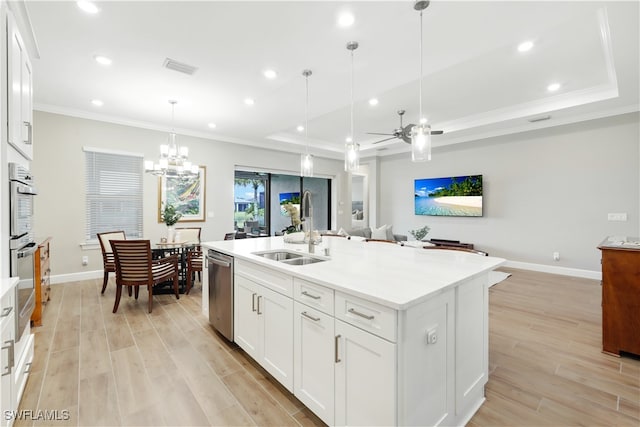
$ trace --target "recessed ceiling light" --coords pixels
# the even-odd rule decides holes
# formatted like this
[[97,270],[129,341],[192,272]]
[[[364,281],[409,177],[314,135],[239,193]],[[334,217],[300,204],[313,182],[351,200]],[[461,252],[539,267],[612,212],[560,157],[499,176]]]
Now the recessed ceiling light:
[[246,98],[244,101],[245,104],[251,106],[255,104],[255,100],[251,98]]
[[271,69],[268,69],[264,71],[263,74],[265,77],[266,78],[272,80],[276,78],[277,76],[277,72]]
[[84,0],[82,0],[76,2],[77,6],[82,10],[90,14],[94,14],[98,13],[100,9],[92,2]]
[[379,102],[377,98],[371,98],[369,101],[369,105],[374,106],[378,105]]
[[110,58],[100,55],[95,55],[94,57],[95,61],[102,65],[109,66],[107,65],[111,65],[112,61]]
[[103,106],[103,101],[102,101],[98,99],[95,99],[90,102],[95,106],[99,107]]
[[216,128],[217,125],[214,123],[208,123],[208,127],[212,129]]
[[517,49],[518,49],[519,52],[525,52],[531,50],[534,45],[535,44],[531,41],[525,41],[520,44]]
[[350,143],[353,141],[351,137],[346,137],[345,140],[345,142]]
[[548,91],[550,92],[554,92],[558,90],[561,86],[559,83],[551,83],[547,88]]
[[355,20],[354,15],[349,12],[344,12],[339,15],[338,20],[338,24],[339,26],[344,28],[353,25],[353,24]]
[[296,128],[297,131],[299,132],[303,132],[304,130],[304,126],[300,125],[299,124]]

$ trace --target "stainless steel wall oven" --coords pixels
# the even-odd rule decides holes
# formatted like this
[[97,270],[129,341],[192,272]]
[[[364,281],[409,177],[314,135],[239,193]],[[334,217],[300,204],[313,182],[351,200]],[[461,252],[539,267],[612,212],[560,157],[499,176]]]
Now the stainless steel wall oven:
[[20,341],[28,326],[35,305],[34,278],[34,254],[37,248],[32,232],[33,218],[33,202],[37,192],[33,183],[33,178],[27,169],[15,163],[9,163],[10,198],[10,235],[9,244],[11,277],[20,277],[16,290],[16,342]]

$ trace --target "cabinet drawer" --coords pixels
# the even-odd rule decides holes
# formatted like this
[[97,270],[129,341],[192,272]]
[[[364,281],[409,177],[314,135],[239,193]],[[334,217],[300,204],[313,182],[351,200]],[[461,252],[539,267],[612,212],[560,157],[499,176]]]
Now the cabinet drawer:
[[323,312],[332,316],[334,315],[334,292],[333,290],[317,284],[304,280],[305,279],[294,278],[294,299],[307,305],[315,308]]
[[34,352],[34,335],[32,334],[26,335],[24,339],[28,339],[26,347],[25,347],[22,355],[15,355],[19,359],[15,367],[14,375],[15,380],[14,384],[15,388],[15,407],[18,408],[26,384],[33,360]]
[[0,301],[0,322],[2,322],[6,319],[9,319],[11,316],[15,307],[14,306],[14,300],[15,290],[12,288],[11,290],[7,291]]
[[337,292],[335,293],[335,317],[371,333],[386,339],[392,342],[396,342],[397,316],[396,310],[353,296]]
[[289,297],[293,297],[293,278],[289,275],[271,269],[260,265],[245,261],[235,259],[235,273],[273,290]]

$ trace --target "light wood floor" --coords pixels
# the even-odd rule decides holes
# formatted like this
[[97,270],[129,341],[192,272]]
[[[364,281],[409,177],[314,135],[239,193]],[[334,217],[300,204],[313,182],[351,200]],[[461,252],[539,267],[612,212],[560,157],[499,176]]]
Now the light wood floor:
[[[18,420],[15,425],[65,425],[84,426],[107,425],[259,425],[263,426],[300,425],[323,425],[318,419],[239,349],[216,334],[201,314],[199,286],[178,301],[171,295],[155,295],[153,313],[147,314],[147,297],[141,293],[138,303],[124,295],[118,313],[111,314],[116,287],[111,282],[104,296],[100,296],[101,280],[52,285],[52,299],[44,311],[44,326],[35,329],[35,358],[20,410],[70,410],[70,420],[51,422]],[[640,361],[625,357],[618,358],[600,353],[600,287],[598,281],[505,269],[514,275],[490,289],[490,375],[486,390],[487,400],[471,421],[470,426],[509,425],[640,425]]]

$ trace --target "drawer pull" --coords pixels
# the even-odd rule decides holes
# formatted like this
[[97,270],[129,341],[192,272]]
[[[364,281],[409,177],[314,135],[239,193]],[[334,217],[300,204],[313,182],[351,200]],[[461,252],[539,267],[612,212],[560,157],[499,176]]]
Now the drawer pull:
[[339,357],[339,353],[338,346],[341,335],[336,335],[334,341],[334,359],[335,363],[337,363],[341,362],[341,359]]
[[310,315],[306,312],[302,312],[301,315],[311,320],[316,321],[316,322],[322,320],[318,317],[314,317]]
[[253,293],[252,296],[252,312],[256,312],[256,305],[255,298],[257,294],[255,293]]
[[352,308],[351,308],[347,311],[350,313],[368,320],[373,320],[375,316],[371,315],[367,315],[359,312]]
[[14,340],[8,340],[10,341],[5,341],[6,346],[2,346],[1,349],[2,350],[8,349],[8,360],[6,368],[5,369],[7,370],[0,375],[3,376],[9,375],[12,373],[12,369],[14,365],[14,344],[15,346]]
[[25,364],[25,369],[24,373],[27,374],[29,374],[31,370],[32,362],[29,362]]
[[260,310],[260,301],[262,297],[262,296],[259,295],[257,298],[257,314],[260,315],[263,313]]
[[314,295],[307,292],[308,291],[304,291],[303,290],[302,295],[318,300],[319,299],[321,299],[321,296]]
[[6,317],[12,312],[13,308],[12,306],[10,307],[5,307],[0,315],[0,317]]

